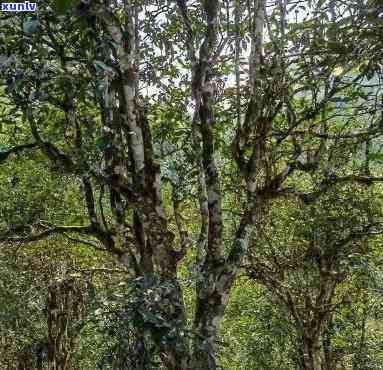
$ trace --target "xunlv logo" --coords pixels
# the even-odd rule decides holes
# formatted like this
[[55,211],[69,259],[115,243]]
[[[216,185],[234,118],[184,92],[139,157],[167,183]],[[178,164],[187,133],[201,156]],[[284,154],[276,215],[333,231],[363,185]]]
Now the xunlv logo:
[[1,10],[4,12],[11,12],[16,11],[14,12],[25,11],[35,11],[37,7],[36,3],[31,3],[27,1],[23,3],[2,3],[1,6]]

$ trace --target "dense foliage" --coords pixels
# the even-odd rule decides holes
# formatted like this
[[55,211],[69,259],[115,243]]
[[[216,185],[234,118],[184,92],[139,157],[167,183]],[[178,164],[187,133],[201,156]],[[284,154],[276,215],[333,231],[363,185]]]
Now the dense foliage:
[[40,1],[36,12],[1,12],[0,17],[0,368],[9,370],[166,369],[178,370],[219,369],[300,369],[304,370],[381,369],[383,364],[382,175],[383,97],[382,93],[383,7],[379,0],[273,0],[72,0]]

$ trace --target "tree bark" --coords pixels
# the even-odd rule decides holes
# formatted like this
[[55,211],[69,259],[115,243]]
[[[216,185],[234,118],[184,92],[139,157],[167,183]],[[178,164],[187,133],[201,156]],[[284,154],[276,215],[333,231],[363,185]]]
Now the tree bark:
[[304,357],[305,365],[308,370],[327,370],[327,367],[325,363],[325,359],[321,337],[322,336],[315,336],[311,337],[304,337],[303,339]]
[[47,315],[48,336],[47,347],[47,361],[49,370],[69,370],[79,335],[78,330],[76,327],[83,319],[85,314],[85,293],[81,284],[76,282],[71,278],[65,278],[65,279],[54,281],[49,286],[46,309]]

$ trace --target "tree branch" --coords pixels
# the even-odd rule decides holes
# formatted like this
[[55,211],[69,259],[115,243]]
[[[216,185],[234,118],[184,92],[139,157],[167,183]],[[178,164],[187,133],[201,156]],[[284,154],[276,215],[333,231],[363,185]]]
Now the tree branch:
[[76,233],[88,235],[93,235],[94,230],[91,224],[87,226],[55,226],[48,228],[42,232],[36,233],[31,233],[30,235],[20,236],[12,236],[6,235],[12,233],[12,231],[10,231],[5,235],[0,236],[0,242],[8,242],[25,243],[37,241],[41,240],[53,235],[57,234],[72,233]]
[[16,153],[17,153],[26,149],[31,149],[39,147],[37,143],[28,143],[26,144],[21,144],[13,147],[7,150],[0,151],[0,164],[2,164],[7,159],[9,155]]

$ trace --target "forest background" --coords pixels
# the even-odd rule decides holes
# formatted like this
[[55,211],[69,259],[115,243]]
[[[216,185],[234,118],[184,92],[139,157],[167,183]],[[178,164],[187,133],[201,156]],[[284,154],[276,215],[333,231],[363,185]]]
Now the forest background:
[[173,0],[72,0],[41,1],[36,13],[2,12],[0,21],[0,368],[9,370],[178,369],[271,369],[288,370],[383,369],[382,172],[383,119],[382,108],[383,6],[379,0]]

